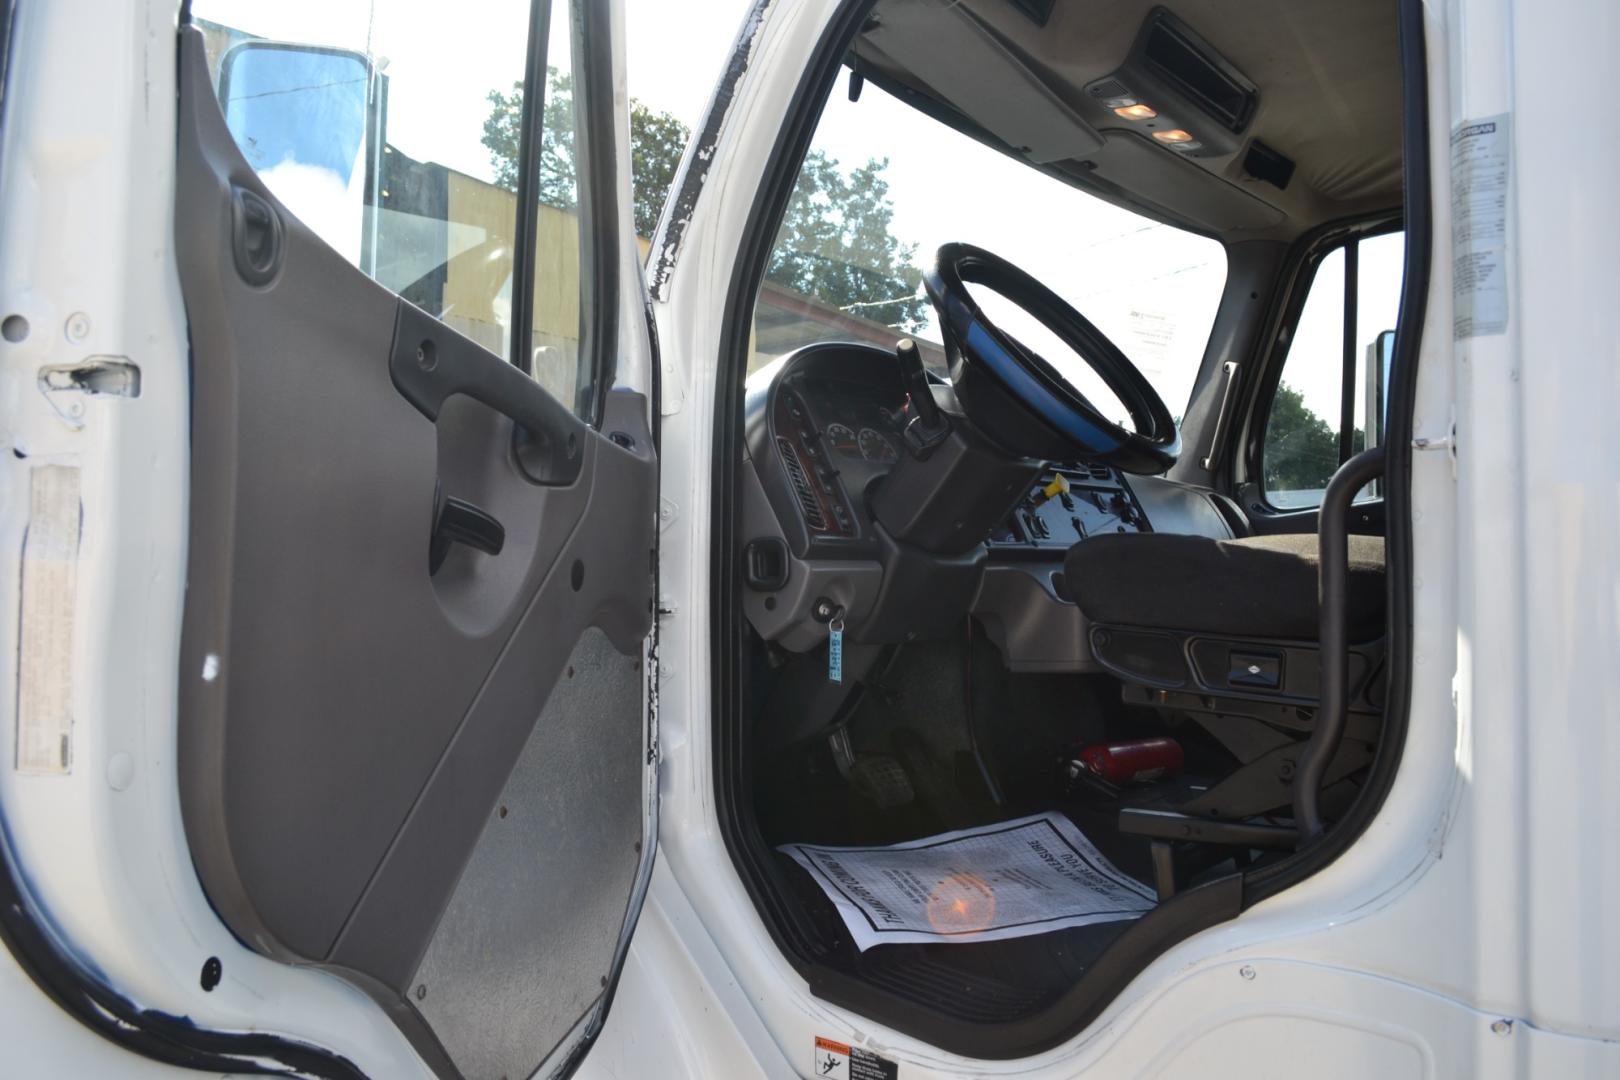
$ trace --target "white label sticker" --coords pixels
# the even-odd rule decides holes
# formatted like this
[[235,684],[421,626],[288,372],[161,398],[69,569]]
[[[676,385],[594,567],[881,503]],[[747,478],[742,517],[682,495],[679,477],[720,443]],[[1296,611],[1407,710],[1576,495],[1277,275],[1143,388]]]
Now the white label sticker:
[[22,554],[16,769],[29,773],[64,774],[72,765],[72,652],[81,516],[79,467],[66,465],[40,465],[31,470],[30,516]]
[[1510,175],[1509,115],[1503,114],[1460,124],[1451,135],[1451,193],[1454,312],[1453,340],[1506,333],[1508,318],[1508,288],[1506,258],[1507,230],[1506,225]]

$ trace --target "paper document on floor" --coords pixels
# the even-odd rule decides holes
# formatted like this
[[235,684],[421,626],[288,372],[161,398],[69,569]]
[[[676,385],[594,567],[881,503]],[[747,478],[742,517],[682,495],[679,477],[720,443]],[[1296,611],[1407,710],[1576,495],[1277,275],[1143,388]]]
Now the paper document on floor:
[[1114,868],[1066,817],[1053,812],[881,847],[831,847],[789,843],[778,848],[804,867],[832,900],[860,950],[891,943],[981,942],[1035,934],[1071,927],[1136,918],[1154,906],[1153,891]]

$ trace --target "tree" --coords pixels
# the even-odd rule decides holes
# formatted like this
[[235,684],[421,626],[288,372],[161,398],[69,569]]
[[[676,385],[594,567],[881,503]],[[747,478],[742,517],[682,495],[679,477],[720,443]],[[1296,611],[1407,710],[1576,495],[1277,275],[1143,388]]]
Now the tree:
[[[766,275],[769,280],[857,316],[916,333],[927,323],[928,300],[919,294],[921,271],[912,264],[916,246],[900,244],[890,233],[893,210],[884,174],[888,159],[874,159],[846,174],[835,160],[818,151],[809,152],[790,199]],[[636,230],[644,237],[652,234],[691,132],[672,114],[654,111],[638,101],[631,100],[632,192]],[[571,76],[550,69],[544,108],[538,198],[545,204],[569,211],[578,206]],[[516,191],[523,85],[517,82],[509,93],[490,91],[491,112],[484,125],[483,143],[490,151],[496,185]]]
[[[486,95],[492,106],[491,112],[484,122],[484,133],[481,140],[490,152],[495,184],[515,193],[517,186],[517,164],[519,157],[521,112],[523,83],[515,82],[510,96],[493,89]],[[551,78],[556,78],[555,71],[550,71]]]
[[[1265,489],[1272,491],[1288,490],[1309,491],[1324,490],[1339,465],[1339,433],[1306,405],[1301,391],[1280,382],[1270,410],[1263,456]],[[1365,448],[1365,432],[1357,427],[1352,432],[1352,454]]]
[[638,235],[650,237],[655,229],[690,135],[689,129],[669,112],[656,112],[632,98],[630,120],[631,132],[632,198]]
[[845,175],[836,160],[814,149],[805,158],[779,230],[766,274],[769,280],[844,311],[914,333],[926,325],[929,301],[919,293],[922,271],[913,264],[915,245],[902,245],[890,232],[893,210],[884,174],[889,159],[872,159]]
[[[653,111],[638,101],[631,100],[631,145],[632,193],[635,225],[639,235],[651,236],[690,133],[673,114]],[[561,73],[548,68],[548,87],[543,108],[538,197],[542,203],[569,211],[577,207],[578,196],[571,75]],[[490,92],[491,113],[484,123],[483,143],[491,153],[495,184],[512,191],[517,190],[520,125],[524,84],[515,82],[510,93]]]

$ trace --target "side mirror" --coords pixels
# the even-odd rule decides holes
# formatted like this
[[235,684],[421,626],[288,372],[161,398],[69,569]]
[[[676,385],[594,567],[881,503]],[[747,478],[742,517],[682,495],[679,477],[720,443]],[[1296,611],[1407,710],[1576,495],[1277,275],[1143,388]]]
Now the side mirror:
[[241,152],[279,201],[356,266],[360,264],[367,192],[370,152],[377,138],[370,120],[374,69],[364,53],[297,44],[251,41],[234,46],[221,60],[218,93],[227,124]]
[[1367,346],[1364,370],[1364,380],[1365,450],[1383,445],[1386,426],[1387,394],[1390,370],[1393,356],[1394,330],[1385,330],[1378,334],[1377,338]]
[[[1363,395],[1365,434],[1364,451],[1384,445],[1387,423],[1387,398],[1395,332],[1390,329],[1379,333],[1375,340],[1367,346],[1363,378]],[[1384,494],[1384,479],[1376,476],[1364,489],[1360,499],[1381,498]]]

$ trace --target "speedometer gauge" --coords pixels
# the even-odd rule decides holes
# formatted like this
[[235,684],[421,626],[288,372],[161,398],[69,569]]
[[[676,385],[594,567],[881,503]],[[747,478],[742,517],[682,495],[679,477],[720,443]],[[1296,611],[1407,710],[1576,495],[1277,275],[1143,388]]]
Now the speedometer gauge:
[[858,444],[861,455],[868,461],[878,464],[894,464],[898,459],[898,452],[888,437],[874,428],[862,428],[858,436]]
[[853,453],[857,450],[857,439],[855,431],[842,423],[831,423],[825,430],[825,438],[829,447],[840,452]]

